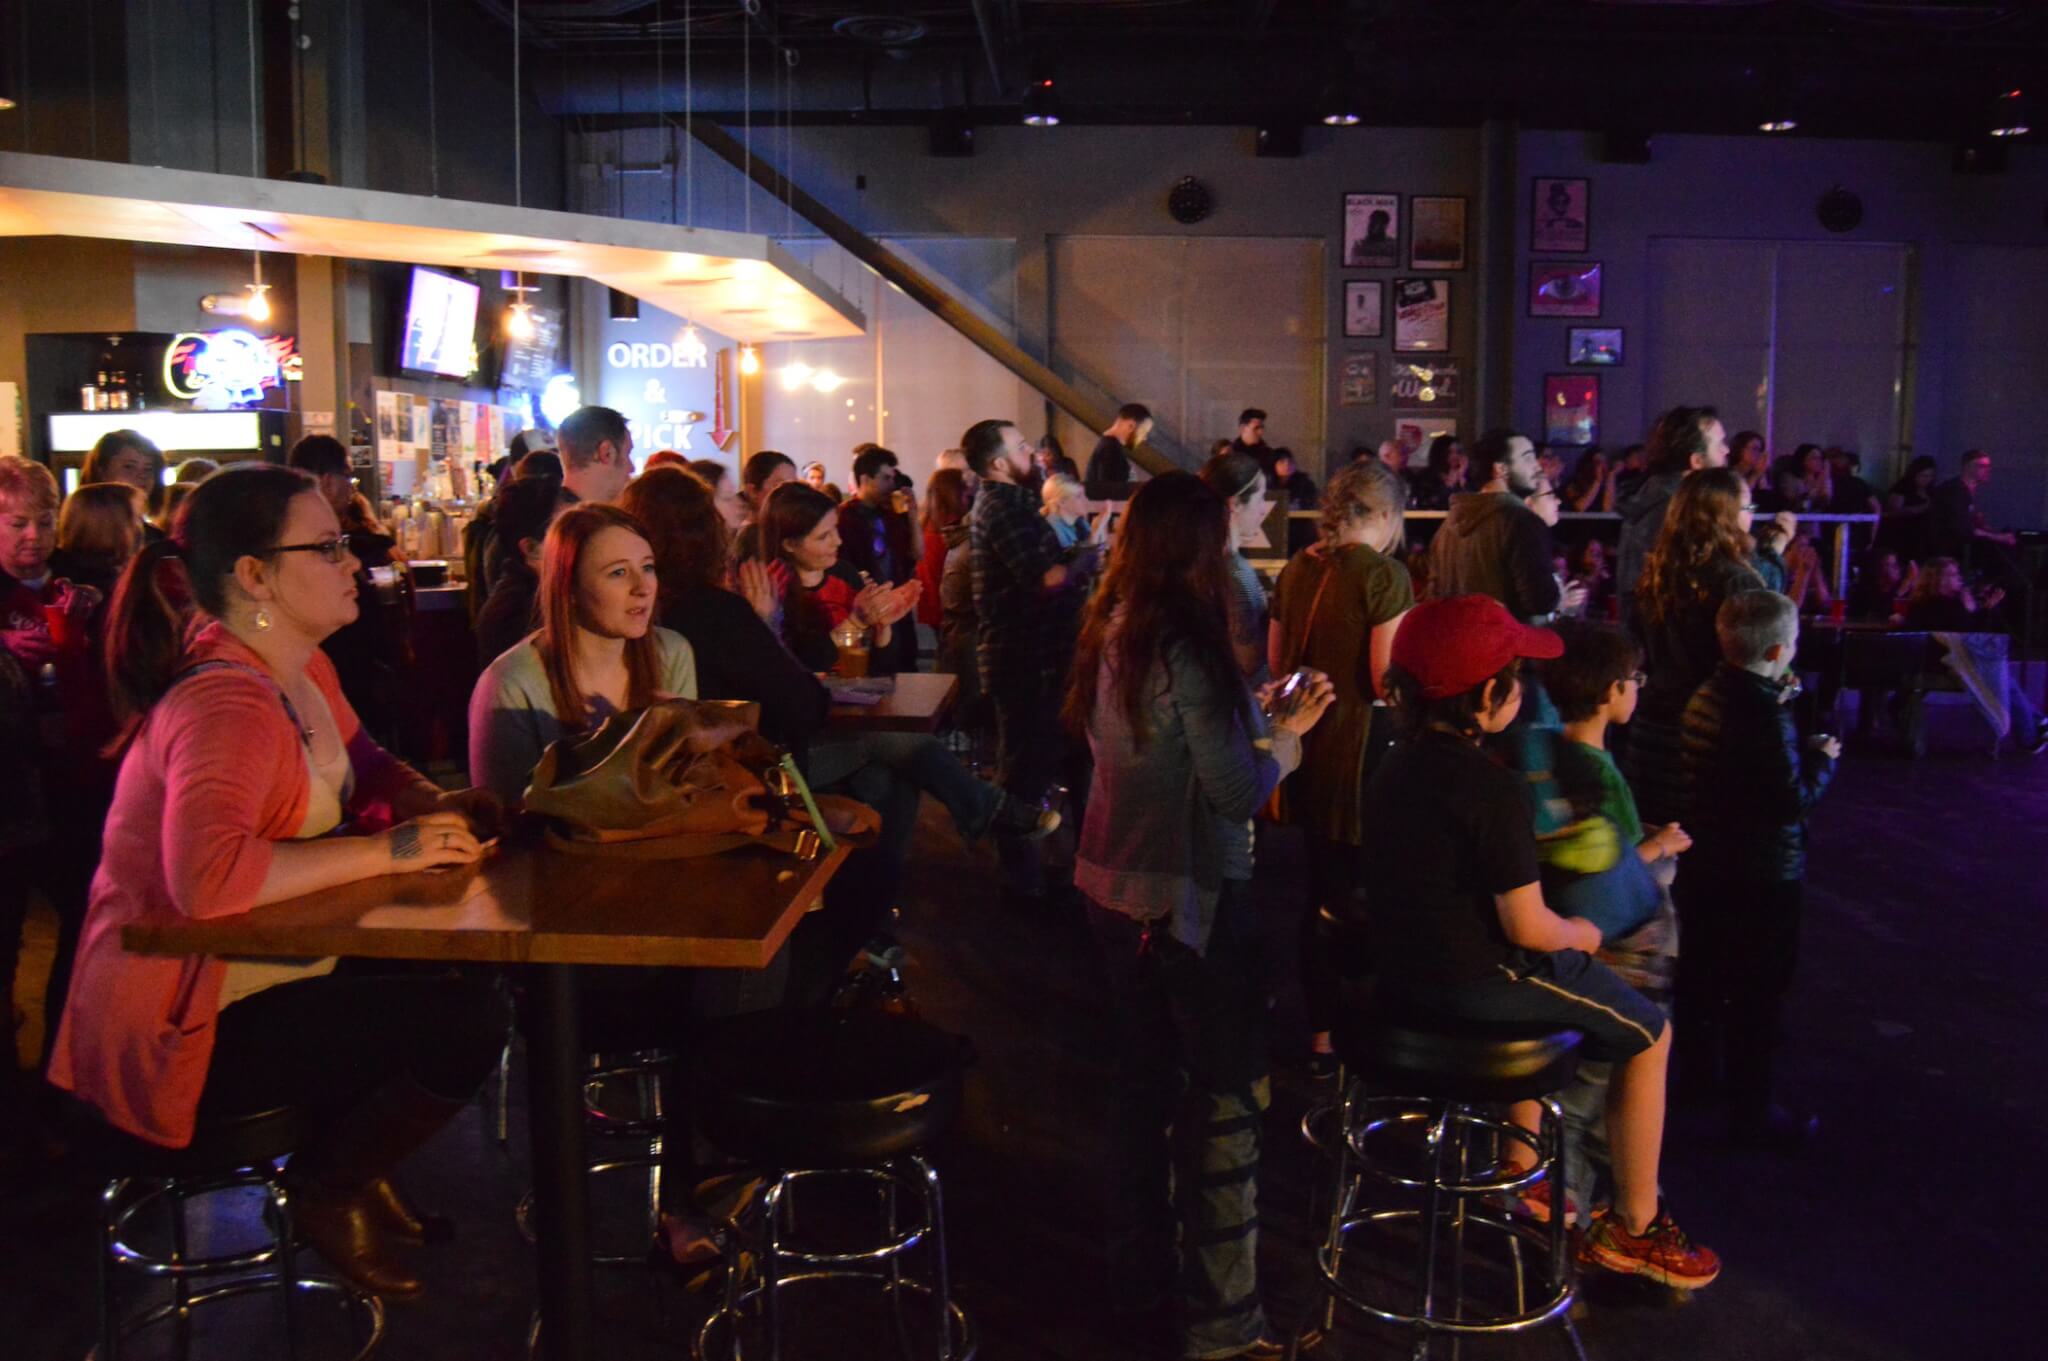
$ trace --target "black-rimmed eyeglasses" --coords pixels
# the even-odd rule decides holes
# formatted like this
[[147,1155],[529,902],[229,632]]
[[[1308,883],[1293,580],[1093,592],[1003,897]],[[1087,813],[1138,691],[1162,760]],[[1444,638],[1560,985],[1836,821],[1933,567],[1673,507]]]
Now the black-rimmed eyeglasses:
[[314,542],[284,545],[280,545],[272,550],[273,554],[304,552],[317,554],[330,563],[338,565],[348,556],[350,549],[346,538],[339,537]]

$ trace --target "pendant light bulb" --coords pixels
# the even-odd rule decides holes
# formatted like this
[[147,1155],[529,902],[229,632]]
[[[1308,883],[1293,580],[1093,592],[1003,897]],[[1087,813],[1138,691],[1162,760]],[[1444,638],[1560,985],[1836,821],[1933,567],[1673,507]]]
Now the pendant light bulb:
[[761,361],[758,353],[754,346],[750,344],[743,344],[741,348],[739,365],[740,371],[743,375],[751,376],[759,373],[761,369]]
[[260,250],[252,253],[252,282],[246,286],[248,297],[242,309],[243,314],[247,319],[260,323],[268,321],[273,313],[267,298],[269,285],[265,284],[262,275]]
[[531,340],[538,334],[531,307],[525,295],[536,290],[524,284],[524,277],[522,272],[515,274],[515,282],[508,291],[515,295],[514,300],[508,304],[504,316],[503,324],[506,335],[511,339],[522,342]]

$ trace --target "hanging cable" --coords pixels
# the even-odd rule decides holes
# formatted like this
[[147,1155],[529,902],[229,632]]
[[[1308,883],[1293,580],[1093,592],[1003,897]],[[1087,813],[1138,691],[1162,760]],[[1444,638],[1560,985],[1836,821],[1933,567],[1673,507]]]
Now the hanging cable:
[[666,116],[665,100],[666,96],[664,54],[663,9],[662,0],[656,0],[654,26],[656,41],[657,87],[655,101],[658,127],[662,130],[661,152],[663,164],[668,170],[672,186],[671,223],[675,222],[673,155],[673,130]]
[[684,33],[685,37],[684,164],[684,185],[685,225],[694,228],[694,135],[693,112],[694,102],[692,57],[694,28],[691,0],[685,0]]
[[435,0],[428,0],[427,13],[427,65],[429,108],[430,165],[430,192],[435,198],[439,195],[437,111],[435,41]]
[[513,17],[514,50],[513,55],[513,125],[515,156],[515,207],[523,207],[523,153],[521,87],[521,0],[513,0]]
[[784,140],[782,161],[783,191],[785,210],[785,238],[793,235],[793,195],[792,191],[794,72],[798,56],[794,48],[785,48],[782,53],[785,73],[784,92]]
[[247,31],[249,64],[248,77],[250,152],[252,178],[261,178],[258,139],[256,14],[255,0],[249,0],[247,7]]
[[743,51],[743,144],[746,155],[747,168],[741,175],[741,191],[743,198],[744,230],[751,235],[751,177],[753,161],[751,147],[751,50],[752,28],[751,17],[755,0],[742,0],[742,7],[747,16],[742,25]]

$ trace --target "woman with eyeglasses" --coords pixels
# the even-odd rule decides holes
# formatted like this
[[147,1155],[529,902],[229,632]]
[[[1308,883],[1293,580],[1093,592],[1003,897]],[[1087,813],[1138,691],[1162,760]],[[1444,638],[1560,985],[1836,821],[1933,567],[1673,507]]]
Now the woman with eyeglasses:
[[304,1108],[315,1133],[287,1167],[296,1229],[349,1280],[375,1294],[409,1298],[423,1287],[393,1244],[426,1238],[429,1225],[389,1181],[393,1168],[462,1109],[499,1055],[507,1018],[491,987],[446,977],[376,976],[332,959],[265,962],[134,954],[122,948],[122,928],[145,917],[224,917],[385,874],[472,865],[495,818],[494,802],[471,791],[445,793],[379,747],[361,728],[319,643],[356,616],[355,563],[334,512],[311,477],[271,464],[224,469],[191,493],[178,538],[145,546],[118,583],[108,628],[108,677],[126,748],[49,1078],[94,1108],[112,1129],[148,1145],[186,1147],[198,1128],[285,1106]]

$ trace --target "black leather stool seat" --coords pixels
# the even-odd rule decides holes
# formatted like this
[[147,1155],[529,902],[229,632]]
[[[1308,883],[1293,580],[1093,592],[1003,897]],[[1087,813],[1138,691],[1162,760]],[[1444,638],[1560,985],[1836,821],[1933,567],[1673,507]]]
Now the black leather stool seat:
[[1375,1010],[1344,1017],[1333,1034],[1335,1048],[1351,1072],[1392,1094],[1478,1104],[1506,1103],[1535,1099],[1564,1089],[1575,1074],[1582,1034],[1578,1030],[1428,1016],[1409,1011]]
[[722,1023],[706,1032],[695,1061],[699,1113],[706,1135],[725,1152],[746,1159],[789,1166],[830,1167],[887,1159],[926,1145],[952,1123],[960,1107],[965,1067],[974,1057],[969,1041],[909,1018],[863,1011],[763,1012]]
[[296,1152],[313,1138],[319,1125],[315,1114],[305,1107],[288,1106],[201,1124],[187,1148],[168,1148],[135,1137],[107,1125],[91,1108],[76,1102],[76,1125],[83,1135],[88,1154],[111,1175],[163,1179],[193,1178],[220,1175],[242,1168],[266,1164]]

